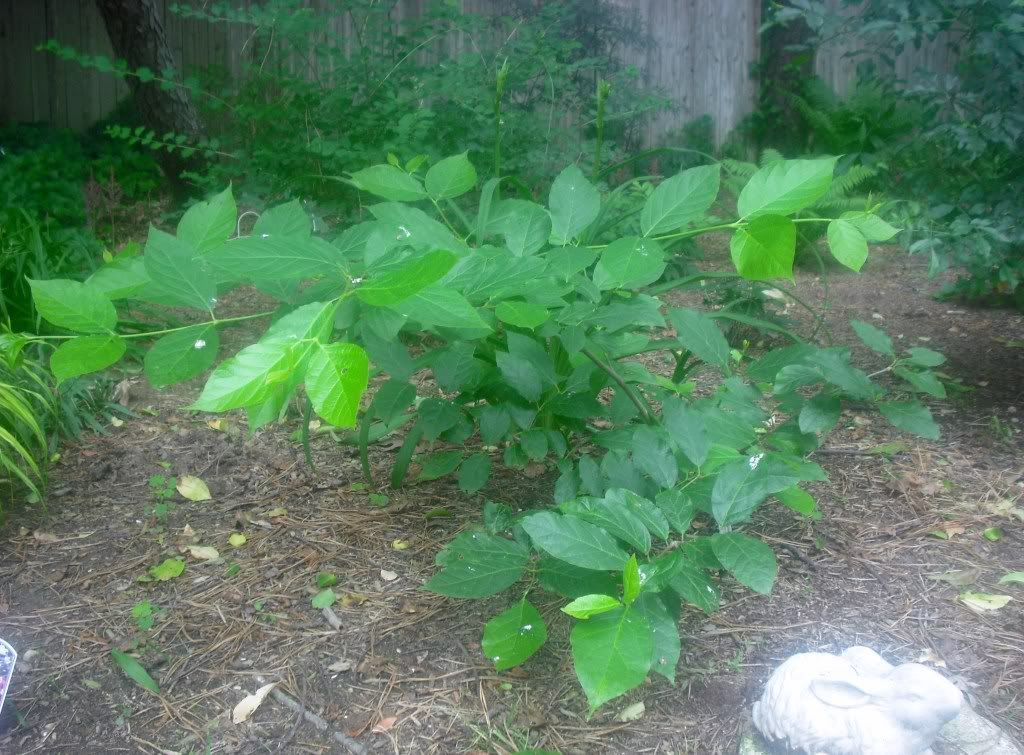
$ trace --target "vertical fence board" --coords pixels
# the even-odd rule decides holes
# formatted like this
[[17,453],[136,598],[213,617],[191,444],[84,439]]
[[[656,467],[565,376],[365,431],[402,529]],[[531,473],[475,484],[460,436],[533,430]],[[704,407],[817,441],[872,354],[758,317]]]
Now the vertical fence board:
[[[715,138],[720,143],[755,105],[758,85],[749,72],[759,56],[760,0],[608,0],[638,21],[644,37],[637,46],[625,45],[618,52],[623,63],[637,67],[642,83],[666,94],[674,109],[649,120],[642,135],[645,144],[659,143],[688,122],[707,114],[714,118]],[[93,0],[0,0],[0,116],[6,121],[48,120],[55,125],[83,129],[106,115],[128,91],[123,81],[35,52],[34,48],[51,36],[88,54],[111,54],[106,32]],[[251,24],[210,23],[203,19],[183,18],[170,10],[170,0],[155,0],[162,14],[168,43],[179,69],[187,73],[211,64],[237,76],[247,61],[259,62],[267,51],[256,49]],[[339,51],[290,56],[282,65],[284,70],[317,78],[327,87],[335,79],[339,56],[350,56],[358,50],[357,27],[363,32],[362,45],[380,50],[379,26],[347,11],[346,4],[327,0],[303,0],[303,6],[328,15],[322,31],[314,34],[315,43],[342,34]],[[895,59],[895,74],[908,79],[922,68],[938,72],[950,71],[955,62],[944,37],[903,53]],[[849,48],[838,42],[819,51],[814,70],[841,95],[850,89],[857,63],[845,55]],[[416,53],[416,59],[428,64],[465,50],[473,55],[483,42],[460,30],[437,39]],[[390,0],[381,4],[394,28],[413,28],[428,7],[428,0]],[[508,10],[508,0],[459,0],[463,12],[496,16]],[[263,0],[233,0],[232,8],[259,9]],[[208,0],[190,0],[204,8]],[[482,60],[481,65],[496,65],[494,60]],[[842,1],[828,0],[837,8]]]

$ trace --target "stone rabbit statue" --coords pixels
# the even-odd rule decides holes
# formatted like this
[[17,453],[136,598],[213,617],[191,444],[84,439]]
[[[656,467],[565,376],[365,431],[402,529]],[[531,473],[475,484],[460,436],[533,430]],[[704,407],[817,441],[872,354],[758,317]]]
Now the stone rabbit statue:
[[919,664],[909,663],[894,667],[867,647],[851,647],[839,656],[823,653],[803,653],[792,656],[773,672],[760,699],[753,706],[754,725],[770,741],[778,741],[792,749],[813,755],[932,755],[930,747],[943,725],[959,714],[963,698],[958,688],[936,671]]

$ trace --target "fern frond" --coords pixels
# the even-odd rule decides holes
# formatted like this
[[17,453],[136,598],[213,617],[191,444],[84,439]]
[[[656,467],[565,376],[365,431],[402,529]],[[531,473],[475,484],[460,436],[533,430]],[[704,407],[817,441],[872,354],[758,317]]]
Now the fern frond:
[[762,153],[760,160],[760,167],[764,168],[784,160],[784,156],[778,150],[771,148],[767,148]]

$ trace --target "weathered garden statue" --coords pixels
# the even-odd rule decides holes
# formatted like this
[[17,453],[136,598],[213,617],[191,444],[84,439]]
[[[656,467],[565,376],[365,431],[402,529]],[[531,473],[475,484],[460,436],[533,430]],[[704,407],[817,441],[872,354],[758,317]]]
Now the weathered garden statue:
[[837,656],[825,653],[803,653],[789,657],[769,678],[761,698],[752,706],[755,727],[770,741],[780,742],[793,750],[811,755],[915,755],[931,753],[931,745],[944,725],[958,715],[963,701],[961,690],[936,671],[915,662],[894,666],[866,647],[855,646]]

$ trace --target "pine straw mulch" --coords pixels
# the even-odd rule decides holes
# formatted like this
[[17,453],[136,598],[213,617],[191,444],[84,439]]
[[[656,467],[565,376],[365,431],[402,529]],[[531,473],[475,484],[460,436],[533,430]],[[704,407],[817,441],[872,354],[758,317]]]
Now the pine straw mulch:
[[[437,550],[461,529],[477,525],[486,498],[524,507],[546,499],[553,480],[550,470],[497,470],[480,496],[463,496],[447,479],[386,491],[387,506],[372,505],[353,450],[322,435],[314,439],[315,473],[305,466],[287,427],[244,438],[227,418],[217,428],[180,410],[188,391],[159,394],[136,382],[131,406],[153,413],[63,450],[46,510],[24,508],[0,537],[0,634],[22,652],[11,694],[22,723],[0,739],[0,750],[13,753],[228,752],[505,753],[536,746],[567,753],[619,752],[666,753],[732,751],[766,675],[785,655],[808,649],[837,650],[855,643],[868,644],[893,661],[920,660],[941,665],[981,711],[1019,737],[1024,733],[1024,589],[995,583],[1005,572],[1024,569],[1024,467],[1020,432],[1019,351],[991,352],[992,338],[1024,338],[1024,321],[1005,312],[965,311],[924,298],[915,266],[896,257],[873,264],[863,278],[834,281],[832,323],[844,341],[851,343],[844,317],[878,313],[889,331],[952,353],[949,371],[968,379],[1003,359],[973,395],[933,407],[945,434],[935,443],[902,437],[877,418],[849,413],[818,459],[831,479],[810,487],[826,515],[817,524],[798,519],[781,507],[763,507],[752,528],[779,553],[780,575],[773,595],[761,598],[725,580],[723,609],[710,617],[687,609],[681,622],[684,646],[675,688],[657,678],[587,720],[585,700],[570,671],[568,629],[555,601],[531,592],[549,625],[549,644],[521,669],[497,674],[480,656],[480,625],[509,602],[503,595],[486,601],[450,601],[421,591]],[[163,527],[153,516],[148,477],[163,472],[159,462],[207,481],[214,500],[195,504],[180,499]],[[131,649],[161,685],[159,697],[129,682],[111,661],[110,648]],[[229,714],[237,702],[267,681],[279,684],[247,724],[232,725]],[[963,589],[1010,594],[1015,599],[999,611],[976,613],[955,599]],[[328,614],[309,605],[318,572],[337,574],[339,601]],[[174,555],[187,559],[185,574],[168,582],[139,584],[148,567]],[[142,599],[161,609],[152,631],[136,629],[131,608]],[[200,562],[180,550],[192,542],[219,548],[223,562]],[[371,457],[377,478],[384,481],[395,449],[383,445]],[[647,708],[639,721],[618,722],[619,711],[640,700]],[[972,585],[960,588],[934,577],[966,571]],[[898,439],[907,450],[887,456],[877,446]],[[812,276],[799,283],[812,299],[822,293]],[[993,543],[980,534],[995,525],[1005,534]],[[234,531],[248,536],[240,549],[227,544]]]

